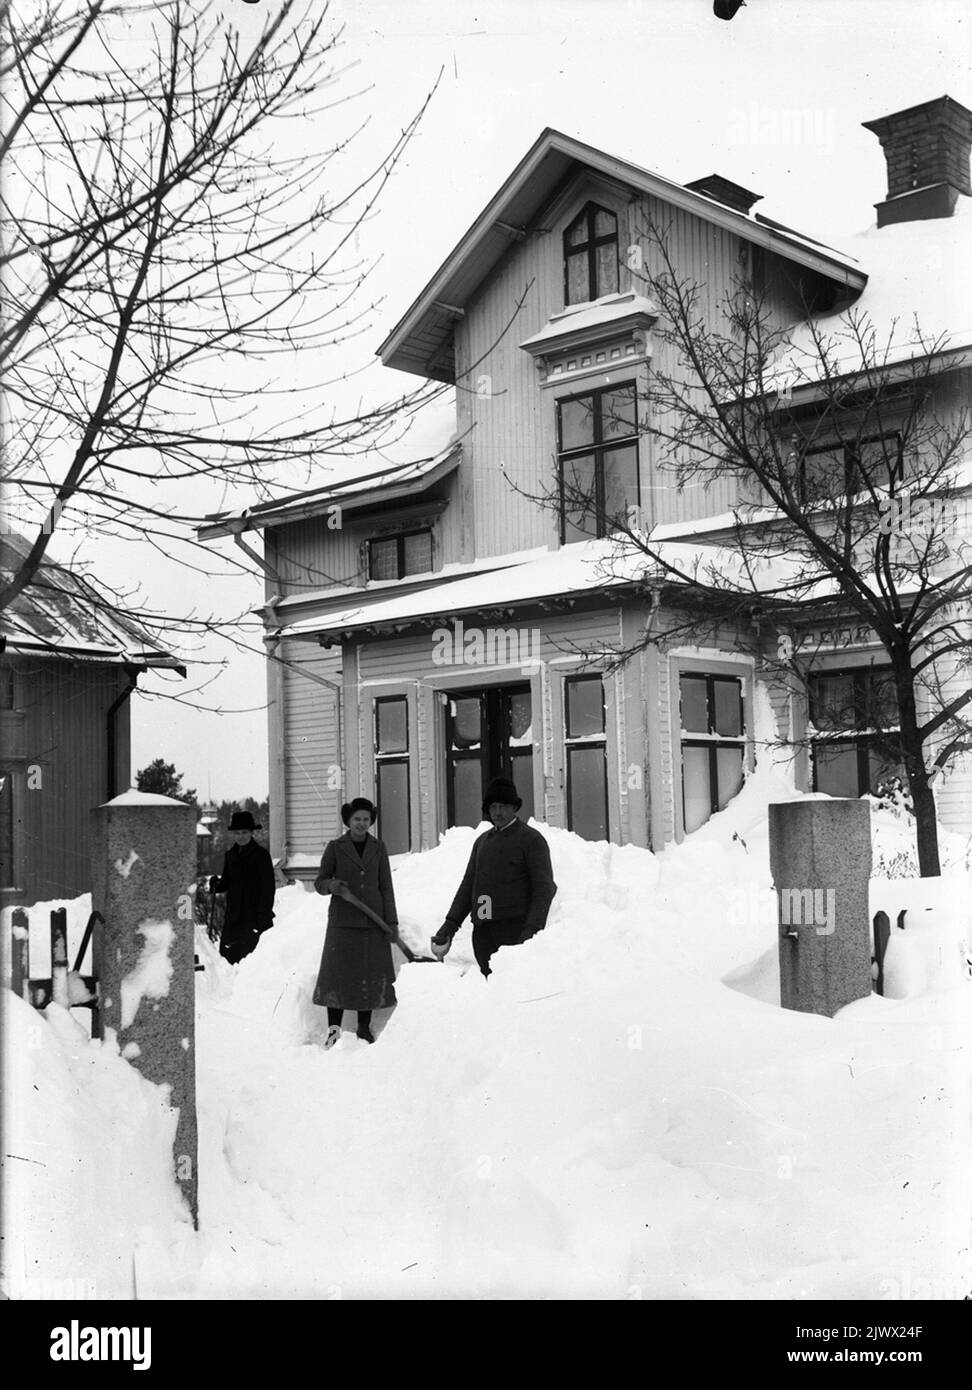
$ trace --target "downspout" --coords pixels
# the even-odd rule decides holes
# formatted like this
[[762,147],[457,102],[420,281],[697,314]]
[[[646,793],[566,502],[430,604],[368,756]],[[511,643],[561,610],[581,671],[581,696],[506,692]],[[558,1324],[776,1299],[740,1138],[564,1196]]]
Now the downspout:
[[107,710],[106,717],[107,773],[107,800],[111,800],[117,795],[117,774],[116,765],[117,743],[117,714],[122,705],[130,698],[137,685],[138,675],[146,668],[125,662],[123,667],[128,679],[128,684]]

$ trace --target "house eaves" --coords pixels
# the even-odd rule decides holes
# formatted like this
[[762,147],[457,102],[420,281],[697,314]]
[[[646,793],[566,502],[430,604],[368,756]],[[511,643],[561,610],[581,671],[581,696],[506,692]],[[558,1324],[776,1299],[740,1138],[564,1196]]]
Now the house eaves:
[[430,459],[398,465],[369,474],[294,494],[233,513],[218,514],[196,529],[197,538],[203,541],[284,525],[318,516],[339,505],[344,513],[403,498],[414,498],[455,470],[461,459],[461,444],[453,443],[443,452]]
[[466,303],[513,243],[522,240],[537,228],[537,219],[562,188],[582,169],[592,171],[692,214],[821,275],[856,294],[866,286],[867,276],[856,261],[829,247],[763,219],[759,221],[627,161],[609,154],[547,127],[377,350],[384,365],[436,380],[452,382],[455,376],[450,344],[456,320],[462,316]]

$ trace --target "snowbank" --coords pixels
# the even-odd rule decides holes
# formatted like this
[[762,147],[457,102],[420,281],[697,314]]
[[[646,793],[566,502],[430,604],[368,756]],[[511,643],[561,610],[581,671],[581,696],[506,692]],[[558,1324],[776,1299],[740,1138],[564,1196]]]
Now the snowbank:
[[[90,1231],[89,1208],[105,1202],[118,1231],[100,1279],[118,1297],[135,1248],[141,1295],[205,1298],[396,1298],[893,1299],[909,1288],[959,1298],[969,1287],[969,980],[929,968],[933,951],[920,948],[924,974],[910,973],[906,998],[870,996],[829,1019],[780,1010],[773,980],[776,926],[768,869],[766,803],[796,795],[783,778],[763,776],[685,844],[660,854],[588,841],[545,827],[559,889],[546,930],[525,946],[499,952],[488,983],[476,971],[465,926],[444,964],[401,965],[396,1009],[375,1013],[375,1046],[356,1040],[352,1013],[337,1048],[323,1052],[324,1011],[311,1004],[328,902],[296,885],[279,891],[276,926],[237,968],[227,965],[200,931],[197,1036],[200,1143],[200,1232],[187,1241],[162,1155],[170,1133],[142,1078],[116,1056],[100,1053],[104,1106],[92,1130],[75,1071],[99,1051],[75,1042],[71,1062],[55,1044],[42,1051],[64,1154],[80,1157],[79,1171],[121,1161],[118,1124],[146,1114],[125,1161],[146,1174],[140,1202],[85,1187],[63,1157],[53,1176],[36,1166],[21,1235],[25,1258],[58,1269]],[[420,949],[442,921],[476,832],[456,828],[434,850],[392,862],[404,936]],[[46,1215],[70,1193],[76,1224],[52,1262],[46,1254]],[[875,843],[893,853],[901,829],[888,812],[875,817]],[[48,1135],[21,1130],[17,1154],[44,1163]]]
[[3,1293],[12,1299],[67,1298],[128,1299],[145,1294],[139,1286],[140,1247],[156,1245],[161,1235],[173,1251],[191,1237],[191,1225],[173,1176],[171,1154],[177,1115],[168,1103],[167,1089],[152,1084],[120,1057],[114,1037],[95,1044],[68,1012],[53,1004],[40,1013],[4,989],[4,1268]]

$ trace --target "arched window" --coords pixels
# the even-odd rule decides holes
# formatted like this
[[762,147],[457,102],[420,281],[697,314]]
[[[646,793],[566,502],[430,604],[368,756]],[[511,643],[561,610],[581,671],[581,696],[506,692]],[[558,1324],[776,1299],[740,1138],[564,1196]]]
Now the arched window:
[[564,233],[564,267],[565,301],[567,305],[589,301],[617,291],[619,282],[617,216],[590,201]]

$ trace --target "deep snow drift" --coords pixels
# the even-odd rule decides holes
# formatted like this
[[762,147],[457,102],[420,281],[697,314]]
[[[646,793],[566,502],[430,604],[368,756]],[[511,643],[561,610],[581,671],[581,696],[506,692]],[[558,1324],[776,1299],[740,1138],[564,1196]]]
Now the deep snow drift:
[[[959,843],[946,841],[952,868],[938,895],[956,910],[892,938],[887,973],[899,997],[862,999],[831,1020],[778,1008],[775,909],[769,886],[765,803],[795,795],[769,773],[755,776],[728,810],[679,847],[656,856],[547,829],[559,890],[546,931],[525,946],[499,952],[488,984],[472,965],[468,925],[444,964],[402,965],[396,1010],[376,1014],[377,1044],[361,1044],[349,1030],[333,1052],[323,1053],[324,1013],[310,1003],[328,903],[296,886],[279,892],[276,927],[236,969],[224,964],[201,933],[196,1045],[200,1125],[200,1232],[188,1226],[166,1166],[172,1119],[160,1092],[119,1056],[113,1040],[94,1046],[62,1010],[37,1014],[8,994],[6,1148],[7,1292],[14,1296],[77,1296],[82,1277],[97,1297],[284,1298],[962,1298],[970,1289],[968,885]],[[421,948],[443,919],[475,832],[455,829],[436,850],[392,861],[404,934]],[[907,841],[907,827],[887,812],[873,818],[881,867]],[[906,890],[875,883],[874,898]]]

